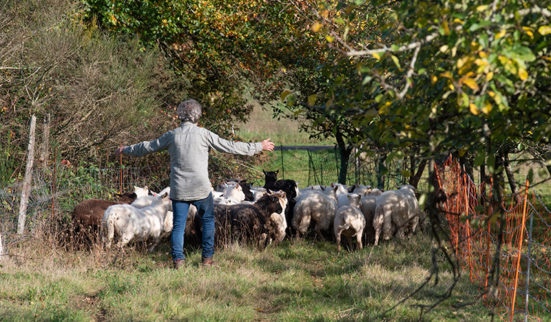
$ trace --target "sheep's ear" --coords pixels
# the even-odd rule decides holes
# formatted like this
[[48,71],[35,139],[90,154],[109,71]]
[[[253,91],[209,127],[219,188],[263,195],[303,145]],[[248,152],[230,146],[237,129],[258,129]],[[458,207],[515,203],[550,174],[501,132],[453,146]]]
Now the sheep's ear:
[[275,174],[278,174],[279,173],[279,169],[275,171]]
[[266,175],[267,175],[267,172],[264,170],[262,170],[263,174]]

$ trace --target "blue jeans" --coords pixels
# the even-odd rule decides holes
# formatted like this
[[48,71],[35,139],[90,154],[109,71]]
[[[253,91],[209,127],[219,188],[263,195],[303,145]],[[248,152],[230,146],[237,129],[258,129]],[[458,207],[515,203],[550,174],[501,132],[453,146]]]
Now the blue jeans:
[[212,192],[207,198],[193,201],[188,201],[172,200],[173,210],[173,229],[171,235],[171,240],[172,260],[180,260],[185,258],[183,251],[185,230],[188,212],[190,205],[193,204],[197,209],[197,215],[201,218],[202,230],[202,257],[207,258],[212,257],[214,253],[214,237],[215,231],[214,206]]

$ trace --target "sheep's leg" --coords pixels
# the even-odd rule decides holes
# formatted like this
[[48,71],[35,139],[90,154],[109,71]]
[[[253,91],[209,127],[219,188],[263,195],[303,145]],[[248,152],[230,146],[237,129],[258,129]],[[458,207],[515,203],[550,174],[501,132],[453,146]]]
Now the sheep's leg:
[[412,219],[411,217],[410,223],[410,227],[412,235],[416,230],[420,220],[418,212]]
[[392,212],[389,210],[385,210],[383,214],[383,239],[385,240],[389,240],[392,236]]
[[267,237],[268,237],[266,233],[262,233],[260,236],[259,243],[258,245],[260,249],[262,249],[266,248],[267,244]]
[[303,216],[300,220],[300,221],[297,227],[296,226],[297,232],[297,239],[299,239],[301,235],[305,235],[309,226],[310,226],[311,216]]
[[356,236],[357,244],[360,250],[363,249],[362,241],[363,229],[362,229],[358,232],[357,232]]
[[316,234],[317,236],[320,240],[324,240],[325,239],[322,233],[320,225],[316,224],[315,229]]
[[380,236],[383,224],[383,219],[384,219],[382,214],[378,214],[377,216],[376,214],[373,220],[373,227],[375,232],[374,235],[374,245],[378,245],[378,243]]
[[126,233],[121,236],[121,239],[119,243],[118,244],[119,248],[122,248],[126,245],[133,239],[134,236],[135,235]]
[[153,243],[148,249],[148,253],[152,253],[155,247],[160,243],[161,237],[160,235],[158,238],[155,238]]
[[337,245],[337,250],[339,254],[341,251],[341,238],[342,230],[340,229],[338,229],[335,234]]

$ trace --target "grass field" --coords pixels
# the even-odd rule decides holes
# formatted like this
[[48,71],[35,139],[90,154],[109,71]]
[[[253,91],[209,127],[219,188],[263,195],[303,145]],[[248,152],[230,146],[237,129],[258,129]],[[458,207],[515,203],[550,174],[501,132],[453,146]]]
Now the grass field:
[[320,140],[310,139],[308,133],[299,131],[299,122],[287,119],[274,119],[272,111],[257,104],[253,104],[254,108],[247,123],[243,124],[236,124],[240,128],[237,134],[246,141],[257,141],[269,138],[277,145],[335,145],[335,140]]
[[171,270],[167,244],[162,245],[157,252],[150,254],[130,248],[121,257],[119,253],[99,250],[88,252],[65,252],[39,240],[31,240],[12,250],[15,255],[3,261],[0,267],[0,315],[4,321],[39,320],[71,320],[82,321],[105,320],[355,320],[414,321],[419,319],[429,321],[475,321],[488,319],[488,309],[479,303],[459,309],[453,305],[471,302],[479,293],[463,276],[452,296],[427,314],[420,317],[419,305],[430,305],[439,299],[451,282],[450,272],[441,271],[438,286],[431,284],[403,303],[397,304],[416,289],[430,273],[430,241],[422,234],[418,234],[410,240],[386,242],[377,247],[369,246],[360,251],[337,254],[334,243],[309,241],[286,241],[278,247],[270,247],[263,251],[235,245],[216,253],[217,267],[205,269],[199,266],[200,254],[197,250],[190,250],[185,268],[178,271]]

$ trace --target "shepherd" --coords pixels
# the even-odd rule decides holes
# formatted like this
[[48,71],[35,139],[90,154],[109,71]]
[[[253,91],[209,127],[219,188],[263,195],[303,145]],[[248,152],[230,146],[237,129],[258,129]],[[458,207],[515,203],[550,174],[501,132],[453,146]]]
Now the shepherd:
[[170,157],[170,198],[172,202],[174,216],[173,229],[171,235],[171,252],[174,269],[178,269],[184,264],[185,256],[183,252],[185,227],[189,208],[192,203],[196,207],[201,219],[202,229],[202,266],[213,266],[215,224],[214,215],[214,205],[211,185],[208,174],[208,165],[209,149],[213,147],[216,151],[250,156],[264,151],[273,151],[274,145],[269,138],[260,142],[253,143],[235,142],[223,139],[216,134],[197,125],[202,113],[202,108],[199,102],[193,99],[187,99],[179,104],[177,108],[177,115],[181,123],[179,127],[165,133],[155,140],[143,142],[129,146],[118,147],[115,151],[115,155],[124,154],[134,156],[141,156],[161,150],[168,150]]

